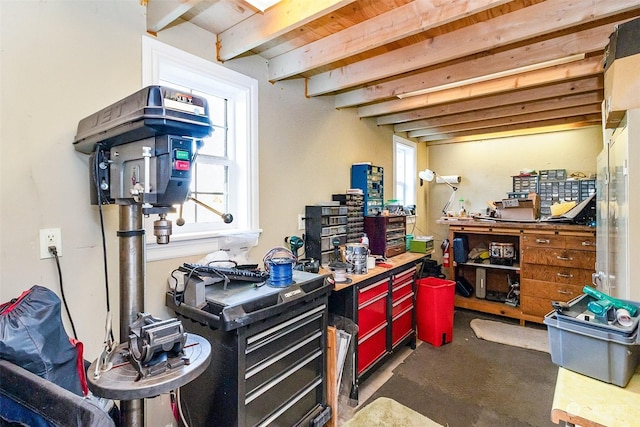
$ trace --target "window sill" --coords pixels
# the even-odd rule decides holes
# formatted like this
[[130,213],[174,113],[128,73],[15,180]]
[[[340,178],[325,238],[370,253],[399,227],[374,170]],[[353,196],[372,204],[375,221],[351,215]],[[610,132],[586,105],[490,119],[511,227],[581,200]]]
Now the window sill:
[[258,238],[262,230],[249,230],[239,231],[235,231],[186,234],[171,236],[169,244],[163,245],[157,244],[155,240],[146,242],[146,257],[148,262],[168,259],[172,259],[198,255],[203,255],[211,253],[221,249],[227,249],[229,245],[257,246]]

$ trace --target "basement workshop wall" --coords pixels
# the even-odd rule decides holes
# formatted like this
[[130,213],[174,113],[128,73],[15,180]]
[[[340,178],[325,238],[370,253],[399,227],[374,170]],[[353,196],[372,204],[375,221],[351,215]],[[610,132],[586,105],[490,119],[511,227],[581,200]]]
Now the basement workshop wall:
[[[468,213],[485,212],[489,202],[507,198],[507,193],[513,190],[513,176],[525,169],[545,170],[552,169],[566,169],[568,175],[575,173],[583,173],[586,177],[596,173],[596,158],[603,147],[601,127],[594,126],[579,129],[507,138],[481,140],[451,144],[432,145],[427,147],[430,168],[441,175],[460,175],[461,179],[452,209],[458,211],[460,204],[458,199],[464,199],[464,206]],[[435,223],[442,215],[442,210],[452,191],[444,184],[438,184],[434,181],[418,188],[418,198],[428,199],[428,211],[427,227],[433,235],[435,248],[434,259],[442,260],[440,246],[443,240],[448,237],[448,226]]]
[[[89,179],[88,156],[74,151],[72,144],[80,120],[141,88],[141,37],[146,34],[146,11],[138,0],[100,1],[0,1],[0,301],[5,302],[37,283],[61,294],[54,259],[39,260],[39,229],[59,227],[62,233],[62,270],[66,295],[80,340],[85,343],[85,358],[95,360],[102,346],[106,311],[101,240],[98,210],[89,204]],[[267,83],[267,62],[254,56],[225,62],[225,66],[259,80],[259,113],[260,243],[250,253],[251,261],[260,263],[266,250],[284,244],[284,236],[298,235],[297,216],[307,205],[329,200],[332,193],[344,192],[349,185],[350,164],[367,160],[385,168],[385,188],[392,188],[392,129],[375,125],[375,121],[358,119],[355,110],[335,110],[332,97],[304,98],[304,81],[287,81],[275,84]],[[200,256],[152,262],[146,265],[146,310],[163,319],[171,315],[163,306],[168,274],[182,262],[198,260]],[[215,62],[215,37],[185,22],[160,32],[158,40]],[[118,207],[110,206],[104,208],[111,304],[115,327],[118,331]],[[468,171],[452,167],[465,144],[428,148],[420,143],[418,169],[424,169],[431,155],[437,160],[430,167],[442,174],[462,174],[461,194],[467,191]],[[418,187],[419,234],[429,234],[433,213],[445,202],[425,187]],[[167,399],[147,404],[147,425],[169,425],[171,420]],[[467,161],[465,167],[486,171],[485,185],[506,191],[503,171],[492,174],[481,162]],[[523,146],[502,141],[505,162],[520,155]],[[553,148],[556,137],[542,134],[534,139],[539,142],[552,137],[552,141],[539,147]],[[542,167],[540,163],[512,166],[506,174],[524,167]],[[546,157],[554,160],[558,153],[551,151]],[[68,333],[71,327],[63,314]]]
[[[75,151],[72,144],[81,119],[139,90],[141,86],[141,39],[146,33],[145,9],[138,0],[115,1],[56,1],[42,2],[0,1],[1,73],[1,232],[0,301],[7,301],[35,284],[46,286],[61,294],[54,259],[39,260],[39,228],[60,228],[62,233],[62,268],[65,292],[80,340],[84,342],[87,359],[94,360],[101,349],[106,311],[101,240],[97,206],[90,206],[88,156]],[[283,237],[301,233],[297,228],[297,214],[304,212],[304,205],[330,200],[332,193],[344,192],[350,185],[350,164],[367,160],[385,167],[387,184],[392,181],[392,129],[376,126],[374,120],[360,120],[353,110],[336,111],[331,97],[309,99],[305,97],[303,80],[268,84],[266,60],[249,56],[223,65],[259,80],[259,130],[260,226],[263,231],[258,246],[250,252],[252,262],[260,262],[267,249],[285,244]],[[186,22],[158,33],[160,41],[215,62],[215,37]],[[163,305],[169,273],[183,262],[200,259],[199,255],[190,258],[151,262],[146,265],[146,310],[163,319],[170,315]],[[105,206],[105,215],[111,300],[115,330],[118,331],[118,206]],[[69,334],[71,329],[63,315]]]
[[[75,151],[72,144],[81,119],[139,90],[141,86],[141,39],[146,33],[145,9],[138,0],[24,2],[0,0],[1,101],[0,108],[0,192],[0,301],[8,301],[36,283],[61,294],[54,259],[39,260],[39,229],[60,227],[62,235],[62,255],[60,259],[66,296],[79,338],[85,345],[85,358],[92,361],[98,356],[103,341],[106,311],[101,239],[97,206],[90,206],[88,156]],[[332,193],[344,192],[349,185],[350,164],[367,160],[385,167],[387,180],[391,180],[392,152],[392,129],[377,127],[373,120],[360,120],[353,111],[336,111],[331,98],[305,99],[303,80],[271,84],[267,82],[267,65],[263,59],[250,57],[223,64],[259,80],[259,114],[260,226],[263,230],[259,245],[249,253],[253,262],[260,262],[267,249],[284,244],[283,238],[297,233],[297,214],[303,212],[304,205],[329,200]],[[171,315],[163,304],[169,273],[183,262],[198,260],[200,255],[189,258],[151,262],[146,264],[145,310],[164,319]],[[159,33],[158,40],[215,62],[215,37],[189,24],[180,24]],[[108,205],[104,208],[107,243],[109,280],[114,330],[119,330],[118,291],[118,207]],[[146,404],[147,425],[174,425],[167,395]],[[71,327],[63,314],[66,330],[71,335]]]

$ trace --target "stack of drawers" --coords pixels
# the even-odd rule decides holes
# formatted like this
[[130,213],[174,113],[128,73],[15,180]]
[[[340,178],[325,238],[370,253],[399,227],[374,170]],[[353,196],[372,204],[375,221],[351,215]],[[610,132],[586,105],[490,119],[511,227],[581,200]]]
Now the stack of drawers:
[[591,284],[591,276],[595,269],[596,253],[596,242],[595,233],[577,233],[564,235],[557,233],[540,233],[531,231],[523,233],[521,249],[521,291],[520,300],[522,313],[534,316],[543,316],[552,310],[551,301],[567,301],[582,294],[583,286]]
[[305,230],[306,234],[305,243],[305,255],[306,257],[320,260],[321,264],[326,265],[333,261],[333,240],[338,239],[340,245],[345,245],[347,237],[347,227],[348,219],[346,206],[340,206],[336,201],[334,205],[314,205],[305,207]]
[[360,374],[377,360],[387,353],[387,331],[388,327],[387,316],[387,305],[389,290],[389,279],[388,277],[367,286],[359,289],[357,298],[358,310],[358,374]]
[[347,231],[346,243],[357,243],[361,242],[364,232],[364,194],[346,193],[348,194],[332,194],[332,201],[338,201],[342,205],[346,206],[347,210]]
[[413,320],[414,314],[414,279],[416,272],[416,267],[414,267],[392,277],[392,296],[391,300],[392,308],[391,316],[392,326],[391,330],[392,340],[392,347],[395,348],[400,342],[414,331],[414,324]]

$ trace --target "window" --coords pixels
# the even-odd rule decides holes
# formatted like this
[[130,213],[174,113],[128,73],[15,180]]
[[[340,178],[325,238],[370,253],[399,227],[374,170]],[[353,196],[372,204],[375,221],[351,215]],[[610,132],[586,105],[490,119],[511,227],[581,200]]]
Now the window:
[[[167,216],[173,223],[173,231],[170,245],[156,245],[152,230],[154,217],[145,222],[147,233],[147,259],[152,260],[212,252],[217,249],[216,240],[220,236],[258,231],[257,118],[257,81],[244,75],[144,36],[142,41],[143,51],[143,86],[158,84],[186,91],[207,98],[210,116],[214,129],[211,136],[203,140],[204,144],[200,150],[192,172],[191,196],[222,213],[233,214],[233,223],[225,224],[219,216],[202,206],[191,201],[184,204],[182,211]],[[186,224],[180,228],[175,222],[181,215]]]
[[417,162],[417,154],[416,144],[409,140],[394,135],[393,140],[394,188],[394,197],[402,206],[415,205],[416,201]]

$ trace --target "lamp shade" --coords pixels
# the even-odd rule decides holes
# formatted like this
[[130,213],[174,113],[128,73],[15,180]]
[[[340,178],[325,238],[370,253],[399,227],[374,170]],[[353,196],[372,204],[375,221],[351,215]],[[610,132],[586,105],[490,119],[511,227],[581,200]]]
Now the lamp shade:
[[424,170],[419,172],[419,178],[426,181],[433,181],[434,177],[435,179],[435,174],[432,170],[428,169],[426,169]]

